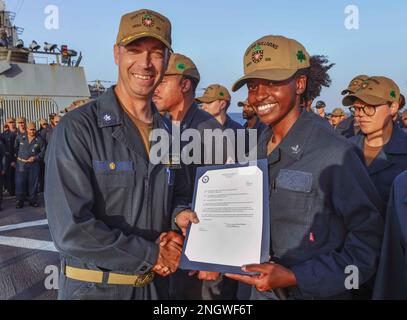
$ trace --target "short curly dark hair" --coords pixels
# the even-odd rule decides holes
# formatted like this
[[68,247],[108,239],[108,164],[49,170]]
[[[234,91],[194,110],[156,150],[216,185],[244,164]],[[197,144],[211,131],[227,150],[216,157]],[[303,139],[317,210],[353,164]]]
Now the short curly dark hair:
[[330,63],[327,57],[323,55],[314,55],[310,57],[310,67],[308,68],[298,70],[295,76],[307,75],[307,87],[301,98],[302,98],[302,103],[306,104],[307,102],[312,101],[319,96],[323,87],[328,87],[331,85],[332,81],[328,72],[335,64],[334,63]]

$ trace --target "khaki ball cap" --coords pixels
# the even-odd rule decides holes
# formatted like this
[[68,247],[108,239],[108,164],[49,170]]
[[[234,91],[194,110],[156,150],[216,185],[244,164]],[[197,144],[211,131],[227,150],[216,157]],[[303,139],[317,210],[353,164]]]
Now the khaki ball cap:
[[332,113],[332,116],[344,116],[346,115],[343,109],[341,108],[335,108]]
[[369,105],[377,106],[395,102],[399,103],[400,95],[400,90],[396,83],[392,80],[388,78],[381,76],[373,76],[363,82],[360,88],[354,93],[344,97],[342,102],[344,106],[350,106],[358,99]]
[[200,81],[200,75],[198,70],[196,66],[193,61],[189,58],[181,54],[177,53],[176,53],[171,54],[171,55],[165,75],[181,75],[185,76],[190,77],[199,81]]
[[283,36],[269,35],[257,40],[249,46],[245,53],[243,61],[244,67],[244,76],[239,79],[232,87],[232,91],[236,91],[239,89],[251,79],[261,79],[273,81],[280,81],[288,79],[292,76],[299,70],[310,66],[310,57],[304,46],[297,41]]
[[226,87],[223,86],[218,84],[213,84],[208,87],[205,91],[203,96],[201,97],[196,98],[196,102],[197,101],[201,103],[211,103],[217,100],[222,100],[231,101],[231,96],[229,92]]
[[125,46],[130,43],[138,39],[145,37],[152,37],[162,42],[167,48],[171,49],[172,40],[171,35],[171,24],[169,19],[157,12],[146,9],[135,11],[122,16],[117,37],[116,44],[121,46]]
[[355,77],[350,81],[350,82],[347,89],[343,90],[341,94],[344,95],[350,93],[352,94],[353,93],[357,91],[361,86],[363,82],[369,78],[369,76],[365,75],[359,75]]

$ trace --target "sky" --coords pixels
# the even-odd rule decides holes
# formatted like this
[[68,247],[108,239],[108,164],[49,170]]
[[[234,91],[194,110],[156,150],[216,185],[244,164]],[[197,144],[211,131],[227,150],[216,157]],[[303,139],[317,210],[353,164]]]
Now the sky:
[[[315,100],[325,100],[329,110],[342,106],[340,93],[354,76],[359,74],[380,75],[392,78],[399,86],[402,93],[407,93],[407,1],[341,0],[294,0],[288,1],[262,0],[250,1],[236,0],[232,1],[212,0],[199,1],[183,0],[152,0],[148,1],[114,0],[6,0],[7,10],[18,12],[14,24],[25,29],[21,37],[28,46],[33,39],[42,45],[45,41],[59,45],[67,44],[70,48],[82,53],[84,57],[81,64],[85,70],[87,81],[104,80],[115,82],[117,78],[117,69],[113,60],[113,49],[121,16],[126,13],[145,8],[157,11],[169,18],[172,24],[173,51],[189,56],[196,64],[201,74],[198,95],[210,84],[218,83],[230,88],[243,74],[243,55],[247,47],[257,39],[269,34],[280,35],[295,39],[304,45],[310,55],[317,54],[326,55],[335,65],[330,72],[332,87],[323,89],[320,97]],[[45,27],[46,14],[45,10],[48,5],[55,5],[59,11],[59,28],[50,30]],[[358,29],[350,29],[345,26],[345,20],[349,21],[350,13],[344,11],[351,4],[358,9]],[[247,97],[247,89],[244,87],[232,95],[233,99],[230,111],[238,112],[237,102]]]

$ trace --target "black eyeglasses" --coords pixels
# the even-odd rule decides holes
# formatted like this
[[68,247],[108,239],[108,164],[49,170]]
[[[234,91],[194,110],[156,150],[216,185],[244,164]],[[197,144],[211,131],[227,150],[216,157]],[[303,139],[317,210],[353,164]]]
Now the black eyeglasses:
[[362,114],[362,112],[367,116],[371,117],[375,115],[376,111],[376,107],[374,106],[366,106],[362,105],[364,106],[350,106],[349,109],[352,114],[352,115],[357,116]]

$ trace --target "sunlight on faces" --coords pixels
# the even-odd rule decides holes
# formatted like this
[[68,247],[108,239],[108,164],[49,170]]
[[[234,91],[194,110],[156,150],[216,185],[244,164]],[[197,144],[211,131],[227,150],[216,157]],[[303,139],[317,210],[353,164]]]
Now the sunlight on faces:
[[[394,103],[390,106],[386,104],[378,106],[373,106],[369,105],[358,99],[356,99],[353,105],[356,109],[354,117],[359,125],[361,130],[365,134],[370,134],[376,132],[385,128],[388,123],[391,122],[393,117],[397,111],[398,107],[398,103]],[[375,108],[375,113],[371,116],[366,115],[360,108],[364,107],[368,107]]]
[[183,101],[183,94],[185,91],[185,85],[186,79],[183,79],[182,75],[166,75],[161,82],[157,87],[154,93],[153,100],[156,106],[159,111],[171,111],[172,108],[177,105]]
[[167,66],[169,57],[169,50],[159,40],[149,37],[145,37],[137,40],[125,46],[114,45],[114,56],[116,65],[119,67],[119,78],[118,85],[121,85],[128,94],[132,96],[147,98],[153,94],[154,90],[161,81]]
[[333,126],[337,126],[340,123],[345,119],[345,116],[338,116],[332,115],[331,117],[331,121]]
[[19,122],[18,124],[18,128],[20,131],[24,131],[26,129],[26,125],[25,122]]
[[248,101],[262,122],[267,125],[272,125],[281,121],[297,104],[299,107],[300,97],[303,94],[306,88],[307,79],[306,76],[299,76],[299,77],[277,82],[261,79],[253,79],[249,80],[248,85],[249,94]]
[[16,128],[16,123],[14,122],[7,122],[7,124],[10,130],[14,131]]
[[31,128],[27,130],[27,133],[30,138],[31,136],[31,138],[36,136],[36,130],[35,128]]

